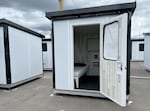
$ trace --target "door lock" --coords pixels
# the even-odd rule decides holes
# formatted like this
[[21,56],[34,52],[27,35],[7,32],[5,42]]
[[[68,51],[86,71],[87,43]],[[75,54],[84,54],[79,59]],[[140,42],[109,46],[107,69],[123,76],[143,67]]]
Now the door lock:
[[122,71],[123,70],[123,66],[121,62],[118,61],[117,63],[117,67]]

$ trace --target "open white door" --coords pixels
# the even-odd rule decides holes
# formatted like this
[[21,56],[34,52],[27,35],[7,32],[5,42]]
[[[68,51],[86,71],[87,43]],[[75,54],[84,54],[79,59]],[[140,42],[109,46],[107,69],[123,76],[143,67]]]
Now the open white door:
[[101,31],[100,29],[101,34],[100,46],[100,93],[102,93],[102,94],[121,106],[126,106],[126,78],[127,54],[127,20],[128,16],[127,14],[123,14],[113,18],[107,22],[103,23],[101,26]]

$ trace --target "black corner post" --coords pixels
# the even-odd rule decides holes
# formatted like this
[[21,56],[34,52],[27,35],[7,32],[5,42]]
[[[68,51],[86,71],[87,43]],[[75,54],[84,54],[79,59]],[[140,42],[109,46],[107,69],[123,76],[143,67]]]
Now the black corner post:
[[52,19],[52,57],[53,61],[52,59],[53,63],[53,87],[55,90],[55,57],[54,44],[54,24]]
[[5,23],[3,26],[4,26],[4,47],[5,55],[5,59],[6,73],[6,78],[7,84],[11,84],[11,74],[10,61],[10,56],[9,43],[9,36],[8,27]]
[[130,12],[128,12],[128,25],[127,38],[127,83],[126,87],[127,85],[126,92],[128,96],[130,93],[130,68],[131,54],[131,21],[132,13]]

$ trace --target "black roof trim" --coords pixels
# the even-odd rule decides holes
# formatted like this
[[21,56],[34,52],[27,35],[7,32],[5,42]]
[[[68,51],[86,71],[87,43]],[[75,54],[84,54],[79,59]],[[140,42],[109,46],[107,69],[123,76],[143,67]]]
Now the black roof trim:
[[42,41],[52,41],[51,38],[43,38]]
[[0,19],[0,24],[5,24],[12,27],[16,28],[29,33],[37,36],[37,37],[44,38],[45,38],[45,36],[41,34],[34,31],[32,31],[32,30],[17,24],[8,20],[4,19]]
[[144,38],[140,38],[138,39],[131,39],[131,41],[144,41]]
[[143,33],[143,35],[148,36],[150,36],[150,32],[148,33]]
[[108,12],[111,13],[117,12],[118,13],[130,11],[133,13],[136,7],[136,2],[131,2],[133,3],[128,3],[118,4],[112,5],[102,6],[96,7],[86,8],[78,9],[68,10],[62,11],[50,12],[46,12],[46,17],[50,19],[63,18],[65,19],[66,16],[68,20],[69,16],[71,19],[73,16],[77,16],[81,17],[79,16],[84,15],[94,14],[96,14],[92,16],[94,16],[100,14],[107,14]]

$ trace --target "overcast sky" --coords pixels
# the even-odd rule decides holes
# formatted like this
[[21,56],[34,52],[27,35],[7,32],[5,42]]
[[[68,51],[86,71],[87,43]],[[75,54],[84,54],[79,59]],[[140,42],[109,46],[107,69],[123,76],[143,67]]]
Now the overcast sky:
[[[45,35],[49,35],[51,27],[51,23],[45,16],[45,12],[56,11],[60,10],[59,9],[59,7],[58,0],[0,0],[0,18],[5,18],[12,21],[24,26],[41,33]],[[137,0],[136,1],[137,1],[137,7],[132,20],[132,36],[138,35],[143,33],[144,32],[150,32],[150,24],[149,20],[150,16],[150,0]],[[110,4],[121,3],[131,2],[136,0],[97,0],[91,1],[93,0],[64,0],[65,10],[79,8],[90,7],[104,5]]]

